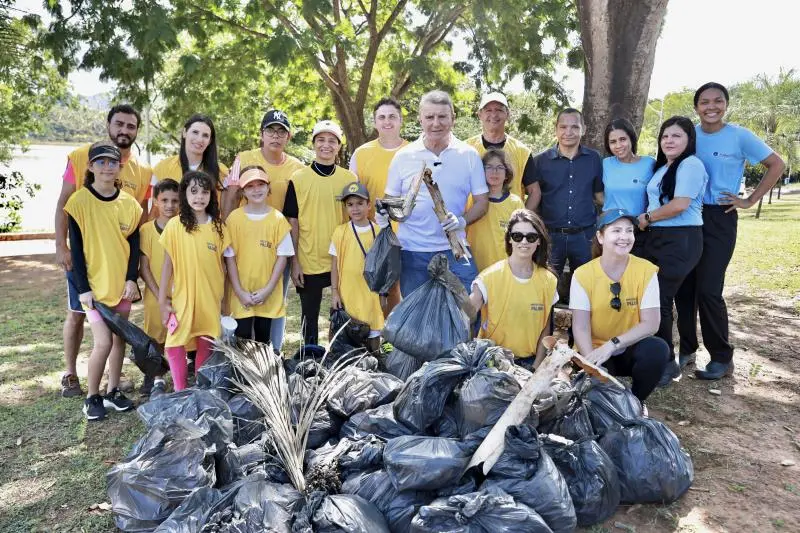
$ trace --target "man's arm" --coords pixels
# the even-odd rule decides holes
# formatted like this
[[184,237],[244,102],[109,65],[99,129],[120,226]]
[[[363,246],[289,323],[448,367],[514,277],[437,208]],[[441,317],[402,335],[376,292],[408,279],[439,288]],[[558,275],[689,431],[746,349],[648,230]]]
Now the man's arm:
[[57,202],[55,213],[55,229],[56,251],[56,262],[66,271],[72,270],[72,258],[67,244],[68,224],[68,217],[64,210],[66,203],[69,198],[76,190],[75,184],[64,181],[62,184],[62,189]]
[[526,208],[532,211],[537,211],[541,201],[541,189],[538,181],[526,186],[527,198],[525,204]]

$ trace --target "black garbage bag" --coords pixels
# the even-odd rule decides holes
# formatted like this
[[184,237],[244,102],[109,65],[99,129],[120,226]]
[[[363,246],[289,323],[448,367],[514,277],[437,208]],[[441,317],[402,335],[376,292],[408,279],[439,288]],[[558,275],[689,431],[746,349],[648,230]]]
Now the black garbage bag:
[[551,457],[567,483],[576,513],[578,526],[587,527],[604,521],[614,514],[620,502],[620,485],[614,464],[597,442],[589,438],[574,442],[564,439],[546,437],[543,442],[544,448]]
[[343,378],[331,392],[327,402],[328,408],[334,413],[344,418],[348,418],[357,413],[387,404],[393,401],[403,386],[403,382],[391,374],[370,372],[354,367],[349,367],[343,370]]
[[137,412],[148,428],[158,424],[168,425],[183,417],[208,430],[205,440],[210,444],[214,444],[217,450],[222,450],[233,441],[233,425],[231,412],[227,404],[212,391],[199,389],[185,389],[185,390],[159,396],[139,406]]
[[594,430],[589,418],[586,406],[580,397],[576,396],[571,399],[569,406],[564,414],[545,423],[540,423],[537,429],[540,434],[555,434],[574,441],[594,437]]
[[681,448],[678,438],[665,424],[653,419],[642,418],[623,422],[621,426],[612,426],[598,442],[615,465],[620,482],[622,503],[672,503],[682,496],[691,486],[694,476],[693,463],[688,453]]
[[381,230],[365,257],[364,277],[370,290],[381,295],[388,294],[392,287],[399,281],[401,272],[401,245],[390,225]]
[[510,374],[491,367],[486,367],[473,374],[462,385],[460,390],[457,394],[456,413],[459,431],[462,438],[487,425],[492,425],[496,423],[520,391],[521,387],[515,378]]
[[308,344],[302,346],[295,352],[291,358],[284,360],[284,368],[287,376],[295,372],[298,365],[303,362],[308,361],[314,361],[321,364],[326,354],[326,349],[320,345],[312,344]]
[[591,380],[591,388],[585,393],[584,397],[590,419],[595,433],[601,435],[613,426],[620,424],[629,420],[633,420],[641,417],[642,413],[641,403],[628,388],[621,389],[612,384]]
[[197,371],[197,387],[203,389],[209,389],[216,390],[221,397],[226,401],[240,390],[231,381],[237,378],[232,364],[225,354],[219,350],[213,350],[209,357]]
[[384,362],[387,372],[397,377],[404,382],[424,364],[423,360],[411,356],[394,347],[393,350],[387,354]]
[[428,271],[432,278],[419,287],[401,301],[387,317],[382,336],[396,348],[409,355],[430,362],[455,347],[459,343],[468,341],[471,337],[469,317],[460,307],[468,303],[468,296],[461,282],[449,269],[446,255],[436,254],[428,265]]
[[437,499],[429,505],[423,506],[412,520],[411,533],[439,533],[443,532],[464,533],[553,533],[536,511],[521,503],[499,489],[488,489],[476,492]]
[[360,496],[347,494],[331,495],[324,499],[320,507],[316,511],[313,516],[314,529],[315,533],[389,533],[388,525],[379,510],[372,504]]
[[366,471],[370,471],[383,467],[383,455],[385,446],[385,442],[373,436],[360,439],[352,444],[349,450],[338,458],[338,462],[339,468],[342,478],[347,478],[361,473]]
[[355,414],[343,425],[339,435],[342,438],[358,438],[373,435],[386,440],[401,436],[412,434],[411,430],[396,420],[394,416],[393,408],[393,404],[385,404],[373,409],[371,409]]
[[434,499],[432,493],[421,491],[407,491],[399,492],[393,485],[388,474],[385,470],[366,472],[347,478],[342,486],[342,494],[355,494],[374,504],[386,519],[389,529],[393,533],[405,533],[409,531],[412,520],[421,506],[425,505]]
[[575,529],[577,522],[575,511],[569,492],[568,485],[550,457],[542,448],[535,430],[531,426],[522,425],[507,428],[504,451],[482,485],[481,489],[496,487],[506,492],[518,501],[534,509],[544,520],[554,533],[571,533]]
[[163,522],[155,529],[154,533],[199,533],[205,515],[207,510],[219,502],[223,497],[223,493],[215,488],[205,487],[196,490],[187,498],[170,514],[168,519]]
[[123,461],[112,467],[106,475],[107,491],[118,528],[123,531],[151,531],[167,518],[195,489],[213,486],[215,482],[214,457],[214,448],[207,445],[201,437],[208,430],[195,426],[197,432],[180,435],[184,428],[193,424],[185,420],[178,433],[161,424],[151,428],[140,444],[134,450],[142,452],[135,455],[131,454]]
[[[326,407],[322,406],[314,415],[309,431],[307,448],[316,448],[324,444],[331,438],[337,436],[345,420],[329,411]],[[311,384],[299,374],[290,374],[287,379],[289,391],[291,395],[292,413],[292,422],[297,423],[302,407],[307,400],[311,390]]]
[[396,420],[410,428],[416,433],[422,433],[441,417],[449,396],[462,379],[469,373],[470,369],[455,359],[448,357],[428,363],[410,377],[406,382],[394,402],[394,412]]
[[421,436],[403,436],[390,440],[386,445],[383,456],[385,467],[395,488],[400,491],[409,490],[437,490],[456,483],[462,476],[471,457],[476,448],[472,444],[453,439]]
[[458,425],[458,417],[456,414],[455,408],[450,405],[446,405],[440,417],[429,427],[429,433],[433,436],[458,439],[461,435]]
[[147,376],[156,376],[165,374],[169,369],[169,365],[156,341],[150,337],[141,329],[123,317],[101,302],[94,302],[95,308],[111,331],[132,347],[131,361]]
[[572,400],[576,395],[576,391],[572,383],[559,377],[552,380],[549,390],[535,400],[532,409],[536,414],[540,425],[546,424],[562,416],[569,410]]
[[[239,447],[235,445],[230,445],[224,452],[221,459],[217,461],[217,478],[220,486],[225,486],[240,480],[257,471],[265,471],[265,466],[271,459],[265,448],[265,443],[263,442],[255,442]],[[274,462],[271,466],[277,466]]]
[[333,339],[329,347],[329,354],[327,359],[334,361],[340,357],[350,354],[363,347],[369,336],[370,330],[369,324],[355,319],[350,316],[344,308],[336,309],[331,308],[330,313],[329,339]]
[[264,416],[261,410],[253,404],[251,400],[244,394],[238,394],[231,397],[228,401],[228,405],[231,411],[234,431],[233,442],[238,446],[242,446],[258,440],[266,429],[266,427],[263,421]]

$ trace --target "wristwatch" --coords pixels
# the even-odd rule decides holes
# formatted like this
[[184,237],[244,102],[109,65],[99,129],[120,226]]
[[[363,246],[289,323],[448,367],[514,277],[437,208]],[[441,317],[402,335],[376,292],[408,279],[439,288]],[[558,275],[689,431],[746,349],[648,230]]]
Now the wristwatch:
[[610,341],[614,346],[615,348],[619,348],[621,344],[621,342],[619,338],[615,336],[611,338]]
[[645,211],[644,216],[645,219],[648,224],[651,223],[651,217],[650,212],[646,212]]

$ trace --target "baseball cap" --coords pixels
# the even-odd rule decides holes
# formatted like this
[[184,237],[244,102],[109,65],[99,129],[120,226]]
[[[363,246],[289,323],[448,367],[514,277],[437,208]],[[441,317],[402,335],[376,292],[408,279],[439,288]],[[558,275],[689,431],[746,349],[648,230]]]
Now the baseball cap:
[[358,182],[350,182],[343,188],[342,193],[338,198],[338,199],[343,201],[347,198],[351,196],[356,196],[364,199],[370,201],[369,193],[366,187],[362,183]]
[[261,131],[262,131],[271,125],[278,124],[284,127],[289,132],[291,132],[291,126],[287,115],[282,111],[273,109],[268,111],[264,116],[261,123]]
[[491,92],[482,96],[479,106],[479,110],[483,109],[486,105],[492,102],[496,102],[501,104],[508,108],[509,108],[508,102],[506,96],[499,92]]
[[596,227],[598,231],[621,218],[626,218],[632,222],[634,226],[638,226],[638,218],[626,210],[622,209],[611,209],[601,214],[598,218]]
[[337,137],[340,143],[342,142],[342,138],[343,134],[342,130],[340,126],[334,122],[330,120],[323,120],[318,122],[314,127],[312,133],[312,141],[319,133],[330,133]]
[[103,142],[99,142],[92,145],[89,150],[89,161],[92,162],[99,158],[108,158],[117,161],[121,161],[121,152],[117,147],[109,143]]
[[263,169],[259,168],[249,168],[244,172],[240,175],[238,184],[240,188],[244,188],[247,184],[257,180],[261,180],[269,184],[270,181],[266,173]]

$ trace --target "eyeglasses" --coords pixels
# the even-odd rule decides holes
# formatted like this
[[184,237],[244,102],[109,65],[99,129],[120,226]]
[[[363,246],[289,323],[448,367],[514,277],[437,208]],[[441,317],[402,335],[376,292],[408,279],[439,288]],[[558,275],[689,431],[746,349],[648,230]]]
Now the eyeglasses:
[[106,167],[112,169],[120,167],[120,162],[115,160],[109,159],[96,159],[91,163],[97,165],[101,167]]
[[617,311],[621,311],[622,304],[619,296],[621,292],[621,286],[619,282],[614,283],[610,284],[610,290],[613,296],[610,302],[611,308]]
[[281,127],[276,128],[266,128],[261,132],[271,137],[276,137],[280,138],[288,136],[288,131]]
[[529,243],[533,243],[539,241],[540,235],[536,233],[526,233],[524,234],[520,232],[511,232],[510,235],[511,240],[518,243],[525,239]]
[[485,165],[484,168],[486,172],[505,172],[506,168],[506,166],[502,165],[493,166],[489,165]]

